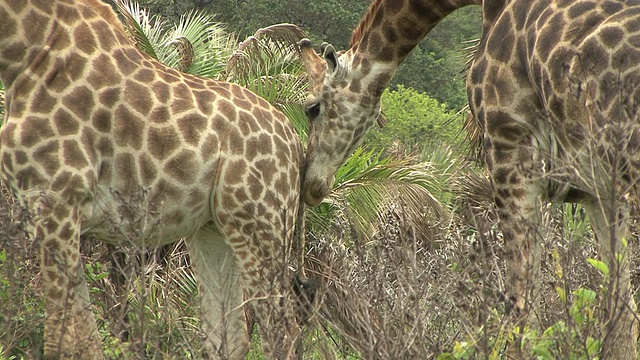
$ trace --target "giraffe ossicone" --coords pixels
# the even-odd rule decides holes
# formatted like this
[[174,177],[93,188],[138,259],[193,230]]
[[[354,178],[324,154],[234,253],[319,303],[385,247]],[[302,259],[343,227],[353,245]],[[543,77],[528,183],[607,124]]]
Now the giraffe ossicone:
[[6,89],[6,117],[0,133],[0,177],[34,216],[29,231],[41,245],[41,270],[46,312],[45,327],[45,358],[103,358],[103,349],[93,316],[79,251],[81,235],[94,235],[100,240],[116,244],[126,241],[136,246],[165,244],[185,238],[200,290],[205,352],[214,358],[241,359],[248,352],[250,340],[243,305],[251,306],[261,330],[265,353],[273,359],[293,358],[295,345],[300,330],[295,318],[292,275],[289,270],[300,191],[300,168],[303,156],[300,140],[289,119],[263,99],[238,85],[196,77],[173,70],[137,50],[128,40],[112,8],[99,0],[27,0],[0,2],[0,77]]
[[512,302],[514,318],[518,325],[527,324],[539,301],[539,277],[541,240],[540,205],[545,201],[584,203],[600,248],[602,259],[610,270],[607,278],[609,302],[600,323],[605,332],[602,357],[635,360],[638,323],[630,282],[628,246],[630,208],[638,205],[640,169],[640,119],[638,113],[640,106],[640,4],[632,1],[604,0],[375,0],[354,32],[350,48],[337,56],[333,50],[322,50],[324,59],[315,54],[309,41],[301,43],[311,85],[306,107],[311,123],[302,198],[310,205],[318,204],[328,193],[333,176],[378,117],[382,92],[405,57],[439,21],[455,10],[468,5],[481,5],[483,13],[482,35],[467,78],[467,89],[471,110],[483,129],[484,147],[505,246],[507,298]]

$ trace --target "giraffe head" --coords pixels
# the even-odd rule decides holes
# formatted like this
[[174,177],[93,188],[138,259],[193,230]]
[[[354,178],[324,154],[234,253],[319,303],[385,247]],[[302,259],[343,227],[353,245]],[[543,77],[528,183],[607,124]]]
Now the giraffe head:
[[303,197],[306,203],[311,206],[319,204],[330,192],[337,170],[361,143],[366,132],[378,118],[380,114],[380,101],[381,95],[392,76],[396,66],[366,61],[363,57],[350,50],[339,55],[331,45],[325,44],[321,46],[322,57],[317,55],[311,46],[311,42],[306,39],[300,42],[302,58],[309,76],[310,92],[305,103],[305,111],[310,121],[310,129],[308,142]]

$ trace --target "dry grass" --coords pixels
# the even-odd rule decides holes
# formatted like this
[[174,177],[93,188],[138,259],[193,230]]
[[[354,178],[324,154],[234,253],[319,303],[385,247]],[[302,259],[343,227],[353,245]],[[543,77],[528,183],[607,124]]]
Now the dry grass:
[[[459,196],[455,216],[431,229],[432,239],[428,242],[415,236],[414,225],[408,225],[399,213],[389,214],[388,220],[382,222],[374,239],[368,242],[347,234],[340,243],[333,238],[308,236],[307,272],[315,294],[306,329],[301,359],[404,359],[433,358],[445,352],[457,354],[455,358],[498,358],[510,333],[504,314],[504,265],[501,260],[501,236],[495,229],[490,201],[478,196],[472,199]],[[115,359],[170,359],[199,358],[202,337],[197,318],[197,291],[183,244],[178,243],[159,252],[149,252],[134,248],[123,248],[125,255],[88,238],[83,244],[84,261],[89,265],[89,281],[99,325],[107,349],[106,356]],[[19,358],[36,359],[42,355],[43,311],[38,292],[37,244],[30,242],[18,226],[20,221],[28,221],[19,205],[4,190],[0,202],[0,251],[8,255],[0,264],[0,343],[4,349],[4,356],[15,355]],[[586,259],[596,257],[591,234],[579,210],[564,215],[563,207],[551,207],[545,212],[541,302],[538,331],[529,333],[534,344],[543,340],[542,331],[560,322],[577,327],[575,316],[556,293],[560,286],[569,294],[579,288],[594,289],[600,299],[602,276]],[[595,322],[580,327],[579,339],[576,334],[556,332],[551,346],[556,357],[569,356],[590,337],[599,338],[606,336]],[[474,187],[487,189],[481,178],[477,178]],[[249,358],[261,359],[260,350],[254,350]],[[633,275],[635,290],[639,278],[636,270]],[[600,306],[594,303],[590,309],[595,312]],[[470,191],[468,186],[459,191]],[[637,264],[637,255],[631,260]]]

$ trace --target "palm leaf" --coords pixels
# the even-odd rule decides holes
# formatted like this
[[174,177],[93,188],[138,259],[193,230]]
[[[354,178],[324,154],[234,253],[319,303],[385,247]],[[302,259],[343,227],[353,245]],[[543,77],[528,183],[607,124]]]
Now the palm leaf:
[[429,167],[410,157],[399,159],[390,157],[382,158],[381,152],[367,151],[359,148],[340,169],[336,175],[336,184],[332,192],[307,220],[311,231],[332,230],[332,223],[350,222],[358,236],[370,239],[376,234],[377,226],[384,223],[385,219],[392,213],[409,223],[419,224],[423,222],[427,213],[439,221],[447,218],[448,212],[443,204],[431,192],[438,189],[438,182],[432,178],[437,175],[429,173]]
[[[204,12],[194,11],[182,16],[178,24],[175,25],[169,35],[169,45],[182,40],[179,39],[187,39],[192,51],[191,57],[187,59],[179,53],[173,53],[176,58],[171,60],[175,62],[182,63],[183,70],[192,74],[205,77],[216,78],[224,70],[226,63],[231,55],[236,42],[235,36],[228,34],[224,29],[222,25],[215,22],[213,15]],[[185,60],[190,60],[186,64]]]
[[128,0],[115,0],[116,7],[123,18],[123,25],[129,36],[136,46],[142,51],[146,53],[155,59],[162,61],[157,53],[157,49],[161,48],[164,41],[165,23],[161,20],[159,16],[150,16],[147,10],[140,8],[139,4]]
[[306,35],[297,26],[289,24],[277,24],[260,30],[242,42],[234,53],[227,65],[227,80],[235,82],[252,90],[283,111],[291,103],[302,103],[306,95],[307,88],[304,69],[299,59],[297,42]]

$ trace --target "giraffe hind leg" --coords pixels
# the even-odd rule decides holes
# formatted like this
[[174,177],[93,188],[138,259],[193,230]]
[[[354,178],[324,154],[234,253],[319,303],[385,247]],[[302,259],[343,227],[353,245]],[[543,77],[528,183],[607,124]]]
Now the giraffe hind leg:
[[602,358],[606,358],[626,360],[637,360],[637,353],[636,344],[638,336],[638,319],[636,313],[637,309],[631,289],[628,248],[624,241],[630,235],[628,229],[629,209],[628,204],[617,203],[612,206],[604,201],[595,201],[584,205],[592,227],[597,239],[600,257],[605,262],[609,270],[606,280],[608,291],[605,317],[599,321],[604,326],[605,334]]
[[205,352],[211,357],[218,359],[243,359],[250,347],[250,329],[247,329],[247,323],[244,312],[243,299],[243,285],[236,259],[232,250],[224,240],[223,236],[213,228],[201,228],[187,242],[191,261],[199,287],[201,299],[202,327],[206,337],[205,342]]

